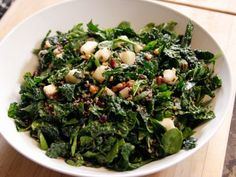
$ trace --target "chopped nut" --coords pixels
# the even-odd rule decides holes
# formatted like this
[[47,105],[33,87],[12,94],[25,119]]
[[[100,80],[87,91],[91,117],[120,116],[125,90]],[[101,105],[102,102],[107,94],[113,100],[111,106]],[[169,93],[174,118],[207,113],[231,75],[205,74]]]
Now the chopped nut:
[[188,68],[188,62],[186,60],[182,59],[180,62],[180,66],[183,71],[186,71]]
[[149,53],[146,53],[145,56],[146,61],[147,60],[151,60],[153,56]]
[[99,89],[100,88],[94,85],[90,85],[89,90],[92,94],[94,94],[98,92]]
[[85,84],[83,85],[88,88],[90,85],[89,81],[87,80]]
[[54,57],[58,58],[62,58],[64,53],[63,52],[58,54]]
[[87,59],[86,55],[81,55],[80,57],[83,59]]
[[130,94],[128,98],[127,96],[127,100],[131,101],[133,98],[132,94],[131,96]]
[[47,49],[51,47],[52,47],[52,46],[48,40],[46,40],[45,43],[44,48]]
[[141,51],[142,49],[143,51],[143,46],[139,44],[135,44],[137,45],[134,45],[134,51],[137,53]]
[[96,96],[94,100],[96,104],[96,105],[100,107],[104,107],[105,103],[103,101],[99,100],[98,96],[97,98]]
[[162,76],[158,76],[157,78],[156,76],[156,82],[159,86],[160,85],[164,83],[165,83],[163,77]]
[[156,55],[159,55],[160,52],[158,48],[157,48],[152,52]]
[[132,87],[134,85],[135,81],[133,80],[129,80],[127,83],[128,88],[129,87]]
[[119,91],[127,87],[129,88],[133,86],[135,82],[134,80],[129,80],[128,82],[124,82],[120,83],[115,86],[112,87],[112,91],[115,92]]
[[63,52],[63,47],[61,46],[56,46],[58,47],[53,50],[54,55],[57,55]]
[[104,66],[108,66],[109,65],[108,62],[103,62],[102,65]]
[[58,47],[54,49],[53,52],[56,58],[62,58],[63,54],[63,47],[59,45],[60,46],[56,46]]
[[112,91],[112,90],[107,87],[105,87],[104,92],[105,95],[112,96],[116,94]]
[[126,87],[127,84],[124,82],[118,84],[117,85],[112,87],[112,91],[115,92],[119,91],[125,87]]
[[139,74],[139,78],[142,79],[147,79],[147,76],[143,74]]
[[110,82],[112,82],[114,78],[112,75],[109,79]]
[[124,98],[125,98],[129,97],[129,93],[131,89],[132,88],[126,87],[120,91],[119,94]]

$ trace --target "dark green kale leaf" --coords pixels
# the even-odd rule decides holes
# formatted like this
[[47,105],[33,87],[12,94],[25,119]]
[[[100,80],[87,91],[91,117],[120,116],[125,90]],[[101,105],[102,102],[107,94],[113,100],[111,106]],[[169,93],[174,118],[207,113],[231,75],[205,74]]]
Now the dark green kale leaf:
[[195,132],[194,130],[189,127],[184,127],[182,131],[183,135],[183,139],[186,139],[192,136]]
[[153,40],[155,41],[150,41],[143,49],[143,51],[149,51],[153,50],[157,48],[158,40]]
[[162,30],[162,32],[176,33],[175,32],[174,30],[177,24],[177,22],[173,21],[169,21],[171,22],[163,23],[157,26],[158,29]]
[[62,142],[55,142],[57,143],[52,143],[48,150],[47,149],[46,155],[51,158],[66,157],[68,156],[69,148],[69,147],[68,143]]
[[111,163],[117,156],[118,158],[118,154],[120,149],[124,144],[125,142],[122,138],[121,140],[117,140],[117,141],[111,150],[112,151],[108,151],[110,152],[106,155],[106,159],[107,163]]
[[49,104],[52,109],[52,116],[59,121],[64,121],[66,120],[66,116],[67,116],[73,111],[73,107],[72,103],[67,103],[63,104],[58,102],[52,101],[50,101]]
[[183,149],[188,150],[195,148],[196,146],[197,139],[193,137],[190,137],[186,139],[183,141]]
[[61,86],[60,85],[59,89],[63,97],[65,97],[67,101],[71,101],[75,98],[74,95],[75,89],[75,85],[71,84],[65,84]]
[[99,117],[102,115],[102,111],[105,109],[99,107],[96,105],[90,105],[89,110],[92,114],[98,117]]
[[17,130],[21,132],[24,131],[28,131],[30,129],[30,125],[32,120],[32,117],[31,117],[25,112],[21,109],[21,105],[20,105],[17,103],[11,103],[8,110],[8,115],[9,117],[14,119],[16,126]]
[[127,115],[126,110],[127,109],[131,108],[135,105],[132,102],[125,100],[119,97],[108,97],[107,99],[106,97],[107,103],[107,107],[109,108],[109,112],[111,112],[115,114],[116,115],[126,116]]
[[93,24],[93,23],[91,20],[87,25],[88,31],[88,35],[91,36],[95,37],[100,41],[106,40],[106,35],[105,31],[104,31],[100,29],[99,29],[98,25]]
[[137,119],[137,113],[132,111],[128,111],[127,114],[128,115],[124,117],[122,121],[121,119],[118,123],[117,121],[117,134],[118,134],[123,137],[126,137],[135,126],[138,120]]
[[222,85],[222,81],[218,76],[214,76],[210,79],[212,79],[212,81],[210,85],[211,90],[215,90],[221,87]]
[[[147,24],[143,29],[141,29],[139,37],[140,37],[141,41],[148,45],[149,42],[149,46],[151,45],[150,41],[158,41],[159,45],[162,44],[166,44],[170,42],[178,41],[177,36],[174,30],[174,29],[177,24],[176,22],[171,22],[164,23],[157,26],[155,24],[151,23]],[[147,51],[147,48],[146,49]]]
[[81,134],[86,135],[88,134],[89,135],[94,138],[95,138],[101,135],[113,135],[117,133],[116,130],[116,129],[111,122],[107,122],[102,124],[97,121],[90,121],[86,127],[81,130]]
[[86,39],[87,37],[87,32],[85,32],[83,28],[83,24],[81,23],[80,23],[76,25],[70,30],[68,32],[66,35],[66,39],[73,43],[75,42],[76,45],[76,42],[80,42],[79,43]]
[[79,167],[83,165],[84,165],[85,162],[82,155],[78,153],[76,153],[75,156],[70,158],[66,160],[66,163],[73,166]]
[[130,23],[125,21],[123,22],[121,22],[114,30],[114,34],[116,37],[121,36],[123,35],[129,37],[127,38],[132,38],[137,36],[136,32],[132,29]]
[[158,70],[158,62],[154,60],[155,61],[144,61],[143,64],[143,68],[139,69],[138,72],[139,74],[143,74],[147,76],[149,79],[150,80],[154,79],[154,77],[155,77]]
[[193,22],[188,22],[185,33],[182,39],[181,44],[182,47],[186,47],[190,46],[192,38],[192,35],[194,27],[192,23]]
[[57,127],[50,124],[42,124],[40,127],[40,129],[44,136],[48,144],[49,145],[54,142],[56,142],[60,140],[61,138],[60,139],[60,134],[58,129]]
[[51,72],[51,74],[49,78],[46,80],[50,83],[54,83],[59,82],[65,78],[65,77],[68,73],[69,72],[69,68],[65,67],[66,68],[62,68],[58,70],[53,70],[55,71]]
[[207,63],[211,63],[211,59],[212,59],[216,56],[214,54],[208,51],[200,50],[194,50],[194,52],[196,56],[199,60],[203,60]]
[[26,73],[24,76],[24,82],[21,86],[20,95],[21,95],[21,99],[26,101],[27,100],[38,101],[44,99],[45,97],[41,88],[39,88],[34,80],[32,75],[30,74],[32,73]]

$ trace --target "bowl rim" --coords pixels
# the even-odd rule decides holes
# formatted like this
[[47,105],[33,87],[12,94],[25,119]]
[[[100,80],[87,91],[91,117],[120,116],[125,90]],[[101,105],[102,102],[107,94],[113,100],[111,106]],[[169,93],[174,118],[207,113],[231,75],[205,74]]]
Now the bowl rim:
[[[167,165],[158,168],[154,168],[147,170],[139,171],[139,174],[135,173],[136,176],[140,176],[152,174],[170,167],[189,157],[204,146],[212,137],[220,127],[228,115],[231,111],[231,107],[234,101],[235,92],[235,88],[233,83],[232,74],[232,67],[229,62],[224,52],[221,47],[218,43],[209,32],[205,30],[203,26],[194,20],[190,18],[186,15],[172,8],[162,4],[161,2],[154,0],[130,0],[133,1],[138,1],[148,3],[159,6],[166,10],[174,12],[180,16],[190,20],[209,36],[209,37],[221,51],[223,58],[224,56],[226,66],[229,70],[229,83],[232,85],[227,90],[230,96],[230,100],[226,103],[225,108],[226,108],[222,115],[223,118],[221,119],[215,128],[208,133],[208,137],[202,140],[202,143],[197,145],[194,149],[191,150],[187,153],[183,153],[181,158],[175,158],[172,163],[168,163]],[[7,135],[7,131],[3,129],[3,126],[0,122],[0,133],[7,142],[18,152],[28,159],[44,167],[54,171],[60,172],[60,173],[74,176],[78,176],[78,174],[73,173],[62,169],[47,165],[41,161],[34,158],[28,155],[24,150],[17,147]],[[32,18],[42,13],[55,7],[61,6],[64,4],[71,3],[78,0],[67,0],[65,1],[59,2],[52,4],[37,11],[25,18],[16,25],[1,39],[0,44],[0,48],[8,38],[10,36],[22,25]],[[96,175],[87,174],[85,171],[79,175],[85,176],[103,176],[110,175],[117,176],[130,177],[134,175],[131,170],[126,173],[125,172],[119,173],[106,174],[102,172],[100,172]],[[1,118],[0,121],[1,123]],[[77,168],[79,167],[74,167]]]

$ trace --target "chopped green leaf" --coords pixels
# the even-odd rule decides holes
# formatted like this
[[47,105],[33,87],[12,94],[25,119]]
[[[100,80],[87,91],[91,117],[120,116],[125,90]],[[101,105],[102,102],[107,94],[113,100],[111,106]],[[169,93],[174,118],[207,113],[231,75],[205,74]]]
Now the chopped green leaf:
[[166,153],[168,154],[172,154],[176,153],[181,149],[183,141],[183,137],[181,131],[180,131],[176,128],[172,129],[171,129],[166,132],[163,136],[161,142],[162,140],[163,147]]

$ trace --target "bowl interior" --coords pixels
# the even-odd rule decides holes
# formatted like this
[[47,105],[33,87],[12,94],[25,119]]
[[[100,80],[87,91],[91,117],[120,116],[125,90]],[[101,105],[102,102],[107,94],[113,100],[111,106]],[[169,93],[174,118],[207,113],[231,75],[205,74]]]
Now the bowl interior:
[[[117,172],[109,171],[103,168],[73,167],[68,165],[61,159],[50,159],[37,147],[37,143],[29,137],[27,133],[17,133],[13,120],[9,119],[7,115],[7,111],[10,103],[19,99],[18,93],[23,74],[27,71],[33,71],[37,64],[37,59],[33,56],[32,51],[39,43],[50,28],[53,31],[66,31],[78,23],[82,22],[86,24],[92,19],[94,23],[98,24],[102,27],[114,27],[122,21],[130,21],[133,27],[137,30],[149,22],[159,23],[173,20],[178,22],[177,32],[183,33],[188,20],[186,17],[174,11],[162,6],[157,3],[152,1],[132,0],[128,1],[124,0],[71,0],[43,10],[29,18],[19,25],[7,35],[0,45],[0,77],[1,89],[0,96],[1,100],[0,105],[0,130],[5,138],[14,148],[27,157],[40,164],[55,170],[72,175],[93,176],[103,176],[111,174],[115,176],[137,176],[159,171],[176,163],[190,155],[208,141],[220,125],[228,109],[232,94],[232,86],[229,68],[224,55],[217,62],[216,71],[223,80],[223,87],[218,91],[213,108],[216,114],[216,118],[200,127],[198,127],[196,135],[198,139],[198,147],[189,151],[183,151],[158,161],[153,162],[133,171],[125,172]],[[220,49],[214,40],[198,25],[194,23],[195,27],[192,46],[194,48],[206,49],[216,53],[220,52]]]

